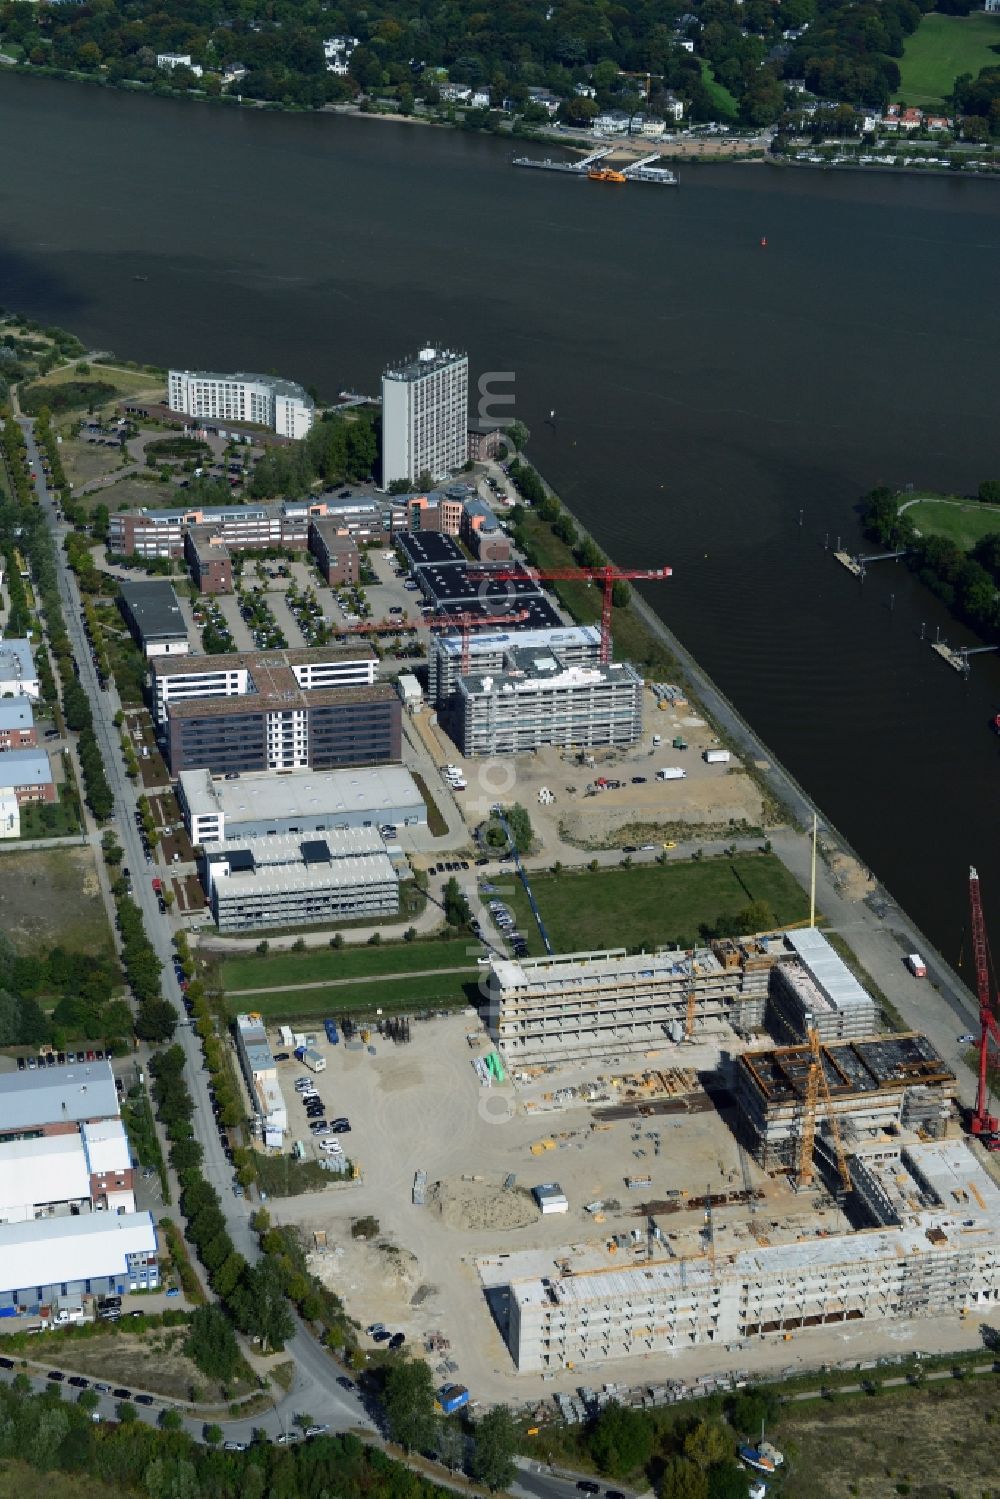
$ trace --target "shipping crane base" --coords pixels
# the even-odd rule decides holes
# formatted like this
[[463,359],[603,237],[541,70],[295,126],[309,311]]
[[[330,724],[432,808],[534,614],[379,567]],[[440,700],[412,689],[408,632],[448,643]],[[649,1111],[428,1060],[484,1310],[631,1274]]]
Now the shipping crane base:
[[1000,1060],[1000,1031],[990,990],[986,935],[978,873],[972,866],[969,877],[969,890],[972,940],[975,964],[980,1026],[978,1080],[975,1108],[970,1120],[970,1133],[990,1152],[1000,1151],[1000,1119],[988,1112],[989,1095],[988,1072],[990,1042],[994,1046]]

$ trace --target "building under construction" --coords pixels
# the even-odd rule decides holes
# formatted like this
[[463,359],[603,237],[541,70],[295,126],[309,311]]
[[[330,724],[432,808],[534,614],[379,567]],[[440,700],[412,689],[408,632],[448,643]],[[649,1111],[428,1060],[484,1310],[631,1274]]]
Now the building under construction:
[[667,1041],[679,1042],[705,1026],[723,1022],[744,1035],[764,1026],[769,970],[786,950],[781,937],[759,937],[686,951],[679,950],[629,956],[623,948],[518,961],[494,959],[489,971],[489,1027],[509,1064],[574,1060],[649,1048]]
[[778,1039],[792,1041],[804,1038],[814,1029],[822,1042],[869,1036],[878,1031],[878,1011],[875,1001],[854,976],[821,931],[814,927],[787,932],[785,940],[792,953],[775,970],[770,988],[769,1027]]
[[673,1354],[690,1348],[859,1321],[881,1322],[947,1314],[1000,1302],[1000,1191],[961,1140],[905,1143],[896,1141],[857,1163],[871,1184],[869,1196],[881,1206],[870,1217],[878,1226],[857,1233],[820,1231],[743,1246],[661,1252],[662,1242],[640,1264],[621,1264],[587,1246],[573,1246],[559,1253],[524,1250],[506,1256],[508,1343],[518,1371],[540,1373],[653,1354]]
[[810,1112],[822,1138],[832,1113],[843,1141],[849,1149],[863,1136],[907,1129],[934,1139],[943,1133],[956,1091],[956,1078],[926,1037],[914,1032],[818,1045],[818,1057],[826,1087],[817,1087],[813,1069],[817,1053],[807,1044],[744,1053],[734,1063],[739,1134],[762,1167],[768,1170],[793,1170],[799,1164],[803,1135]]

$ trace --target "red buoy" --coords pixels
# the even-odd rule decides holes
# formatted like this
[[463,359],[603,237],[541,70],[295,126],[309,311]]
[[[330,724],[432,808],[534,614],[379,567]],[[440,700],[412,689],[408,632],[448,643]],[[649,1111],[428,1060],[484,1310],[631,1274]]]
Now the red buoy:
[[760,239],[760,247],[767,247],[767,240],[765,236]]

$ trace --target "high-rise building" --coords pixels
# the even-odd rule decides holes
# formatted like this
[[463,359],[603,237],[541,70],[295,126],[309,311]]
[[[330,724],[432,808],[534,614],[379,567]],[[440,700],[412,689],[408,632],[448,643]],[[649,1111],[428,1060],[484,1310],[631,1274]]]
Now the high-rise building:
[[383,445],[382,478],[385,489],[397,479],[416,484],[421,475],[428,472],[436,482],[464,465],[468,456],[468,356],[454,351],[425,347],[414,358],[386,368],[382,380]]
[[242,373],[222,374],[204,371],[170,370],[168,376],[168,407],[196,418],[258,424],[289,438],[298,439],[305,436],[313,424],[315,412],[314,403],[301,385],[266,375]]

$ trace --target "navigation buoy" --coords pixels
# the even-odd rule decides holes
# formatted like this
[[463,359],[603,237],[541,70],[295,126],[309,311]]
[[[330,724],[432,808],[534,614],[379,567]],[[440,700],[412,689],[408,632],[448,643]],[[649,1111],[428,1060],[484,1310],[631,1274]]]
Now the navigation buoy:
[[767,240],[765,236],[760,239],[760,247],[767,247]]

